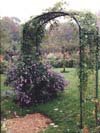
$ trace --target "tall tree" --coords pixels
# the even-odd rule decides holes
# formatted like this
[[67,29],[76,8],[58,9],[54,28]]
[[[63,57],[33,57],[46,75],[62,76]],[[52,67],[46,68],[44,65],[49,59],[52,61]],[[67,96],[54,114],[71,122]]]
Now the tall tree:
[[1,47],[1,52],[5,52],[7,50],[12,49],[13,43],[15,45],[19,42],[21,35],[21,28],[20,21],[16,20],[17,18],[16,19],[12,17],[13,18],[6,17],[4,17],[0,19],[0,32],[2,33],[1,36],[1,41],[0,39]]

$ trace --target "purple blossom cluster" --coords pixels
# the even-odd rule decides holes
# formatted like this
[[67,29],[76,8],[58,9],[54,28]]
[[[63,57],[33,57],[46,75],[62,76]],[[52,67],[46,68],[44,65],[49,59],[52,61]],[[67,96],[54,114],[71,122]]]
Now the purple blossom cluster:
[[30,61],[27,63],[20,63],[16,69],[11,69],[13,70],[9,71],[8,76],[6,82],[6,84],[10,84],[14,86],[16,94],[16,100],[19,104],[24,106],[29,105],[41,103],[44,103],[51,100],[56,97],[58,92],[62,92],[63,91],[65,86],[68,85],[68,81],[65,81],[63,76],[62,75],[51,70],[51,66],[47,64],[48,65],[45,65],[40,62],[34,62]]

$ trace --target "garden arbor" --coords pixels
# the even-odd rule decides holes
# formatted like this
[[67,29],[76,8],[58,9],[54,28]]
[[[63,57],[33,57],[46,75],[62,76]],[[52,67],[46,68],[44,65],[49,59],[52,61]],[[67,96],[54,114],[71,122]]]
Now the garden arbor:
[[[35,58],[39,59],[40,53],[41,53],[40,48],[40,44],[44,35],[45,27],[45,26],[49,21],[54,19],[58,17],[64,16],[68,16],[72,18],[76,23],[78,27],[79,31],[79,54],[80,58],[79,67],[79,75],[80,83],[79,87],[80,95],[80,128],[82,128],[85,122],[84,117],[86,118],[86,108],[84,112],[84,109],[89,100],[90,101],[94,101],[93,102],[95,109],[95,116],[96,126],[98,126],[98,102],[99,104],[98,97],[98,62],[99,44],[99,38],[98,29],[95,23],[95,28],[89,31],[88,31],[84,28],[82,28],[80,24],[74,15],[70,13],[62,12],[48,12],[34,18],[29,21],[24,25],[23,34],[23,41],[21,51],[22,49],[23,57],[26,55],[33,55],[34,53],[34,48],[36,52],[35,53],[36,57]],[[94,91],[94,94],[91,94],[91,92],[88,92],[88,79],[91,78],[90,75],[94,75],[95,77],[94,89],[91,91]]]

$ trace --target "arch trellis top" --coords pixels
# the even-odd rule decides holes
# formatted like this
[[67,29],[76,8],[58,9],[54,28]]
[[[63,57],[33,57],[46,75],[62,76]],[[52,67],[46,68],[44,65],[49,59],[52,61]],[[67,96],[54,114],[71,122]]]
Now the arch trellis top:
[[80,27],[79,23],[76,18],[75,18],[73,14],[69,13],[61,12],[48,12],[50,13],[46,13],[42,15],[38,16],[35,18],[33,19],[37,19],[42,22],[40,22],[41,24],[42,25],[55,18],[62,16],[67,16],[65,15],[69,16],[75,20],[79,27]]
[[[42,38],[44,35],[44,31],[45,27],[44,29],[45,24],[51,20],[52,20],[58,17],[64,16],[68,16],[72,18],[74,21],[75,19],[75,21],[79,28],[79,32],[81,28],[79,23],[77,19],[75,18],[73,14],[64,12],[48,12],[36,17],[29,21],[24,25],[23,36],[23,41],[22,50],[23,54],[31,54],[32,50],[32,46],[33,44],[36,48],[36,51],[38,54],[39,50],[39,44],[41,43],[42,39]],[[30,43],[29,41],[30,39]],[[25,53],[26,52],[28,53]]]

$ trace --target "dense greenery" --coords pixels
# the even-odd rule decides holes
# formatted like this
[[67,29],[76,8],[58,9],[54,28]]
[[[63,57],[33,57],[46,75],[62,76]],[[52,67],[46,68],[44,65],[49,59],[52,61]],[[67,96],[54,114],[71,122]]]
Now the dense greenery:
[[36,45],[38,48],[38,46],[41,42],[44,35],[44,29],[45,31],[44,26],[40,26],[40,23],[38,19],[34,20],[35,19],[31,19],[31,20],[24,24],[23,29],[23,38],[21,47],[21,51],[23,55],[38,55],[39,53],[38,52],[40,51],[36,51]]

